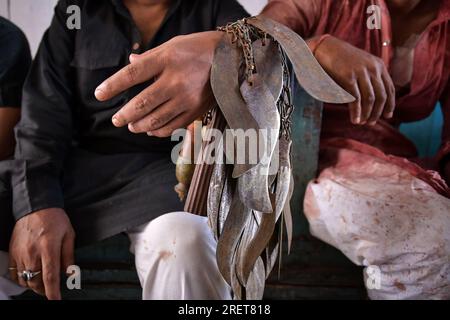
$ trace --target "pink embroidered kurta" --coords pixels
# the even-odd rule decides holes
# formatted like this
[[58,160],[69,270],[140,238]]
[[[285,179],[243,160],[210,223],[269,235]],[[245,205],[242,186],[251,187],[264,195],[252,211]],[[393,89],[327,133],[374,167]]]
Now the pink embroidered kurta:
[[[415,44],[412,73],[408,92],[397,97],[394,117],[391,121],[382,120],[375,126],[357,126],[350,123],[348,106],[325,105],[324,109],[321,146],[321,167],[324,168],[330,165],[330,158],[338,148],[349,145],[352,150],[371,155],[376,157],[380,156],[404,168],[417,177],[429,183],[440,193],[450,198],[450,191],[439,175],[429,169],[440,171],[443,161],[450,153],[450,0],[442,0],[438,15],[420,36]],[[378,57],[382,58],[391,74],[396,68],[392,64],[396,50],[392,46],[391,18],[385,0],[271,0],[263,12],[278,20],[282,21],[306,39],[323,34],[330,34]],[[417,151],[413,143],[399,132],[398,127],[400,123],[417,121],[427,118],[433,111],[437,102],[441,102],[444,115],[444,128],[442,134],[442,147],[432,162],[417,159]],[[378,5],[381,9],[381,29],[369,29],[366,22],[370,16],[367,12],[367,8],[372,5]]]

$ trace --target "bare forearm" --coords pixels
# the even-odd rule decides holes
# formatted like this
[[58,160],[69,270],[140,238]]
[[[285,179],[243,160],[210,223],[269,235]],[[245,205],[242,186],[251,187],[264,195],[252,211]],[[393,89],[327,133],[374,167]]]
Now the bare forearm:
[[[309,37],[307,33],[311,33],[311,29],[310,32],[306,32],[305,27],[308,23],[304,13],[300,13],[297,6],[294,1],[290,0],[284,1],[271,1],[263,10],[261,14],[288,27],[296,32],[305,39],[307,43],[311,50],[314,50],[321,36],[313,37]],[[300,5],[304,3],[300,1]]]
[[20,119],[20,109],[16,108],[0,108],[0,160],[3,160],[9,157],[13,154],[15,144],[13,131],[14,127]]
[[263,10],[261,14],[268,18],[278,22],[286,26],[295,31],[298,24],[298,19],[301,17],[294,15],[296,14],[292,14],[297,11],[295,6],[292,3],[292,1],[279,1],[275,2],[270,2]]

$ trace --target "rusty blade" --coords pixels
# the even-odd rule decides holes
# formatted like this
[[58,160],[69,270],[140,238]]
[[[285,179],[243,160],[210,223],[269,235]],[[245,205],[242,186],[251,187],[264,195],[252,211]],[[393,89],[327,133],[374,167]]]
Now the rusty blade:
[[291,253],[293,237],[293,226],[292,213],[291,208],[289,202],[287,202],[283,211],[284,221],[287,234],[287,245],[288,255]]
[[[242,259],[242,264],[238,266],[238,275],[242,274],[243,281],[247,281],[249,275],[254,266],[255,262],[269,245],[274,233],[276,224],[286,206],[291,188],[293,185],[293,181],[291,181],[291,169],[290,158],[291,142],[282,137],[278,140],[279,166],[277,177],[275,194],[274,196],[275,202],[273,206],[275,209],[273,213],[268,213],[262,214],[258,212],[254,212],[259,218],[259,227],[253,239],[245,249],[244,259]],[[267,260],[266,268],[272,270],[276,259],[277,253],[272,251],[270,255],[266,256]]]
[[263,79],[273,97],[275,102],[278,101],[282,91],[283,83],[283,74],[282,61],[277,43],[269,39],[262,40],[261,38],[252,43],[255,64],[257,73],[261,79]]
[[[242,54],[237,46],[230,44],[230,40],[225,35],[219,44],[216,50],[211,71],[211,85],[216,100],[227,122],[228,126],[232,129],[254,130],[258,132],[259,126],[249,110],[240,93],[239,76],[239,71],[242,59]],[[233,173],[233,177],[235,178],[240,176],[255,166],[257,164],[247,163],[236,164]],[[257,159],[256,163],[259,163],[259,159]]]
[[341,104],[353,102],[355,100],[353,96],[348,93],[335,82],[323,69],[315,58],[304,40],[292,30],[281,24],[265,17],[261,16],[247,19],[248,23],[270,35],[280,44],[289,58],[292,64],[299,83],[311,96],[318,100],[328,103],[334,103]]
[[250,274],[255,266],[256,262],[263,253],[269,242],[274,232],[276,223],[275,218],[275,212],[269,213],[253,212],[255,214],[260,216],[260,224],[254,236],[248,244],[244,249],[243,258],[238,266],[238,276],[240,275],[242,279],[240,280],[246,283],[249,279]]
[[246,82],[241,85],[241,91],[251,113],[255,118],[259,124],[260,128],[264,130],[259,132],[265,134],[265,144],[260,163],[238,178],[238,191],[242,202],[249,208],[260,212],[269,213],[273,211],[272,204],[269,193],[269,177],[271,161],[278,139],[281,123],[280,116],[273,97],[265,83],[259,74],[254,74],[252,81],[252,85]]
[[[226,180],[227,169],[225,163],[219,160],[214,166],[211,178],[210,183],[207,200],[207,204],[208,222],[216,240],[217,241],[220,233],[219,214],[222,196],[224,191]],[[217,149],[217,152],[222,154],[223,146],[223,140],[221,140]]]
[[279,140],[279,166],[278,170],[276,191],[275,202],[275,210],[276,222],[279,219],[285,206],[286,201],[288,201],[288,197],[290,189],[292,172],[290,160],[290,153],[292,142],[287,140],[283,136]]
[[[242,300],[243,298],[243,287],[239,281],[234,266],[231,271],[231,286],[233,293],[233,299],[236,300]],[[237,251],[233,254],[232,265],[233,267],[234,265],[235,267],[238,253]]]
[[[282,136],[279,141],[279,168],[276,179],[275,200],[275,219],[278,226],[282,227],[286,226],[288,242],[288,248],[290,249],[292,241],[292,220],[289,203],[291,198],[294,186],[294,182],[292,178],[292,170],[290,160],[290,153],[292,141],[288,141]],[[266,276],[268,277],[273,269],[277,260],[280,246],[280,240],[276,227],[271,236],[264,255],[266,268]],[[284,218],[285,219],[280,219],[282,213]]]
[[[294,180],[292,171],[290,151],[293,142],[282,137],[280,140],[280,164],[279,179],[284,182],[277,184],[276,199],[280,207],[276,206],[277,216],[277,222],[281,214],[283,214],[284,219],[282,219],[286,228],[287,243],[288,249],[288,253],[289,255],[292,246],[293,232],[293,221],[290,203],[294,190]],[[285,185],[278,190],[278,186]]]
[[245,286],[246,292],[246,300],[262,300],[264,295],[265,284],[266,276],[265,278],[266,273],[264,264],[262,258],[258,258],[252,271],[249,277],[246,287]]
[[208,215],[208,223],[213,233],[216,240],[217,241],[224,223],[220,223],[220,219],[226,219],[227,211],[225,214],[221,211],[226,210],[223,206],[230,205],[230,200],[223,204],[222,200],[224,197],[224,192],[227,192],[228,177],[229,171],[224,159],[225,158],[224,153],[223,138],[221,138],[215,151],[217,160],[212,171],[206,203],[206,207]]
[[[270,278],[269,277],[275,265],[278,258],[279,249],[280,245],[279,240],[278,228],[276,226],[276,228],[267,247],[265,251],[265,254],[263,255],[265,264],[266,272],[266,278]],[[277,226],[281,223],[279,222],[278,221]]]
[[293,236],[293,220],[292,213],[290,205],[290,203],[294,190],[294,178],[292,174],[291,175],[291,179],[289,191],[287,199],[285,203],[285,206],[283,210],[284,223],[286,228],[287,235],[288,249],[288,254],[290,254],[292,246]]
[[227,167],[226,177],[221,198],[219,207],[217,224],[218,230],[218,237],[220,237],[223,231],[224,225],[230,211],[233,197],[235,193],[235,188],[236,182],[231,177],[231,171],[229,167]]
[[276,101],[279,97],[282,91],[283,81],[283,74],[282,63],[279,51],[278,46],[274,41],[268,40],[262,41],[261,39],[252,43],[257,73],[252,78],[252,85],[245,81],[241,86],[241,93],[251,113],[258,123],[259,127],[267,133],[264,140],[265,144],[260,144],[257,146],[262,148],[256,151],[263,155],[259,164],[242,175],[238,181],[238,188],[241,199],[245,205],[257,211],[264,212],[272,212],[273,210],[269,194],[270,177],[269,177],[271,161],[275,148],[281,123],[280,117],[276,105]]
[[222,233],[219,238],[216,255],[219,269],[226,282],[230,285],[232,285],[231,278],[232,277],[231,273],[235,271],[233,260],[234,255],[243,232],[249,218],[251,214],[251,210],[245,207],[237,194],[234,194],[231,207],[225,222]]
[[258,230],[258,223],[254,212],[253,211],[246,224],[241,240],[237,249],[236,269],[236,273],[240,283],[245,287],[247,283],[248,276],[244,277],[243,271],[243,267],[245,262],[245,253]]

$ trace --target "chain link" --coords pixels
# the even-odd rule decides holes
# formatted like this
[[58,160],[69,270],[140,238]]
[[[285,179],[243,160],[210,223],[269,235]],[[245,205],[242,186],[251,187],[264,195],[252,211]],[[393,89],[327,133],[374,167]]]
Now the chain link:
[[[268,39],[275,41],[270,35],[247,23],[247,19],[242,19],[219,28],[216,30],[228,33],[232,36],[231,40],[233,44],[237,44],[242,50],[245,64],[245,72],[246,80],[250,82],[251,77],[257,70],[254,57],[252,43],[258,39],[262,39],[263,43]],[[294,108],[292,96],[291,75],[286,54],[278,43],[280,53],[282,58],[283,78],[283,86],[281,95],[277,102],[277,107],[280,113],[281,121],[280,137],[291,139],[292,130],[291,129],[291,119]]]
[[283,87],[282,92],[278,101],[277,102],[277,106],[280,114],[281,122],[280,137],[284,137],[288,140],[291,140],[292,134],[292,114],[294,110],[292,90],[293,89],[291,81],[292,77],[288,64],[288,60],[286,55],[280,46],[280,52],[282,60],[283,74]]

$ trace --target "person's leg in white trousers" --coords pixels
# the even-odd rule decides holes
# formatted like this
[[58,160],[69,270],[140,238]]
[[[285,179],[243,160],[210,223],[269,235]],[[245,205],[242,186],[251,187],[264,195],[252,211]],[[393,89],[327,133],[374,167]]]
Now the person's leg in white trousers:
[[[161,300],[165,299],[176,300],[231,299],[231,290],[219,272],[216,260],[216,243],[208,226],[206,218],[186,213],[170,213],[154,220],[147,224],[128,232],[131,243],[131,251],[135,254],[137,271],[143,290],[143,299]],[[8,254],[0,251],[0,301],[22,293],[26,290],[8,279]]]
[[407,172],[387,163],[378,163],[369,177],[363,170],[361,174],[356,170],[345,172],[335,168],[327,168],[316,181],[310,183],[305,196],[304,211],[309,221],[312,234],[337,248],[356,264],[371,269],[370,279],[365,271],[365,281],[370,299],[380,300],[403,299],[450,299],[450,200],[438,194],[431,186]]
[[224,300],[231,299],[231,289],[225,281],[219,271],[216,260],[216,248],[217,244],[207,223],[206,218],[182,212],[167,214],[156,219],[147,224],[129,232],[131,243],[131,252],[135,254],[136,268],[143,290],[143,300],[162,300],[166,299],[177,300]]

